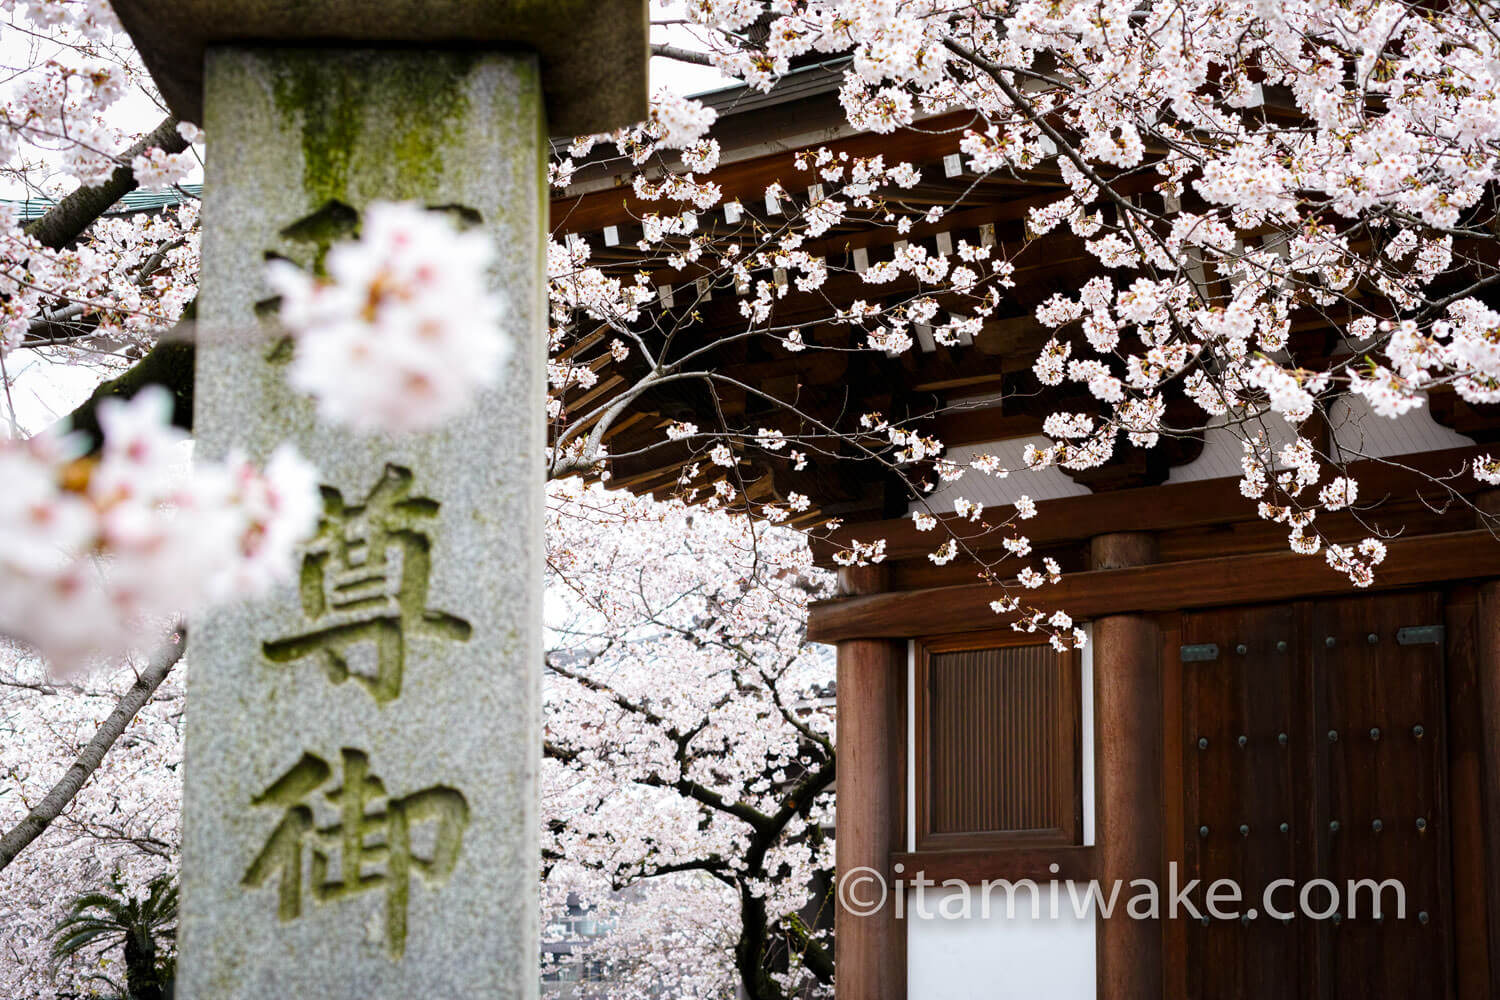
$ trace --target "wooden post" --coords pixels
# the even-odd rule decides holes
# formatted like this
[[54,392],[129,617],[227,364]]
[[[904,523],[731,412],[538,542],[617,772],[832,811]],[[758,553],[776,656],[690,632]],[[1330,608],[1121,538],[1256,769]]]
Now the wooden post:
[[1478,599],[1476,587],[1462,586],[1448,592],[1445,603],[1448,728],[1449,805],[1453,875],[1452,894],[1457,1000],[1478,1000],[1492,996],[1489,932],[1489,879],[1495,868],[1485,848],[1486,833],[1484,780],[1486,751],[1479,692],[1483,673],[1475,626]]
[[[905,676],[906,642],[888,639],[851,639],[837,643],[837,765],[836,866],[841,888],[836,913],[836,1000],[905,1000],[905,927],[896,918],[893,898],[875,913],[849,912],[849,890],[857,902],[875,898],[882,890],[870,881],[846,885],[842,878],[862,868],[888,879],[891,854],[902,847],[897,840],[903,806],[900,796],[900,738],[905,728],[900,713]],[[886,588],[886,574],[882,567],[847,568],[840,572],[841,589],[848,595],[875,593]]]
[[[1121,902],[1130,898],[1129,880],[1146,877],[1163,886],[1163,838],[1162,743],[1163,701],[1159,631],[1153,619],[1139,615],[1115,615],[1095,620],[1092,639],[1095,695],[1097,852],[1102,889],[1108,896],[1113,880],[1122,880]],[[1162,933],[1161,922],[1131,919],[1122,910],[1110,919],[1099,919],[1097,941],[1099,1000],[1154,1000],[1163,996]],[[1092,569],[1115,569],[1152,563],[1157,555],[1154,537],[1145,533],[1117,533],[1094,537],[1091,544]]]
[[[1480,756],[1483,841],[1492,844],[1500,833],[1500,580],[1492,580],[1479,585],[1474,620],[1477,654],[1477,685],[1480,707],[1481,729]],[[1487,892],[1491,995],[1500,995],[1500,925],[1500,866],[1491,850],[1487,860],[1485,879]],[[1475,498],[1479,510],[1487,514],[1500,513],[1500,490]]]

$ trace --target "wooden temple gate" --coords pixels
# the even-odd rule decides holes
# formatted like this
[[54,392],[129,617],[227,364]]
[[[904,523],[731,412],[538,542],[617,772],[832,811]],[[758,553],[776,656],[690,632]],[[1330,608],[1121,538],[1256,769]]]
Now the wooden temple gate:
[[[1022,649],[989,607],[998,594],[960,560],[937,567],[927,557],[944,535],[916,531],[902,487],[877,469],[838,465],[798,470],[783,453],[741,458],[738,479],[756,499],[813,498],[788,524],[813,529],[838,516],[845,526],[813,541],[821,565],[855,540],[884,539],[883,563],[840,570],[844,597],[813,608],[809,637],[838,645],[838,866],[944,879],[1127,880],[1233,876],[1258,905],[1263,882],[1289,877],[1284,906],[1312,879],[1401,879],[1408,917],[1276,920],[1101,920],[1073,930],[1057,952],[1015,953],[990,973],[927,947],[892,911],[837,918],[839,1000],[1021,996],[1266,1000],[1354,997],[1479,1000],[1500,990],[1500,802],[1500,546],[1474,512],[1500,509],[1467,474],[1432,496],[1429,476],[1449,476],[1500,438],[1500,416],[1436,393],[1402,439],[1362,441],[1358,452],[1396,460],[1355,462],[1361,497],[1392,498],[1374,516],[1390,539],[1372,591],[1357,592],[1321,559],[1288,552],[1285,526],[1263,523],[1237,489],[1238,449],[1227,463],[1212,441],[1171,441],[1147,453],[1129,447],[1103,468],[1056,478],[1024,534],[1065,573],[1039,597],[1089,626],[1086,663]],[[1066,189],[1054,168],[1018,177],[955,175],[951,157],[966,119],[949,115],[885,137],[851,132],[837,102],[838,73],[812,67],[769,95],[729,92],[709,101],[720,109],[724,202],[759,203],[772,180],[790,192],[811,182],[793,167],[794,150],[815,147],[913,162],[925,178],[902,202],[951,205],[941,222],[917,222],[906,234],[844,222],[805,248],[826,258],[831,275],[817,294],[790,293],[775,306],[777,323],[806,323],[809,345],[851,347],[849,327],[823,323],[829,303],[873,294],[857,273],[907,241],[933,247],[996,244],[1009,255],[1028,243],[1024,213]],[[1021,257],[1008,315],[992,318],[970,345],[917,347],[896,360],[853,350],[765,351],[743,338],[724,346],[714,364],[741,383],[789,393],[830,426],[870,408],[929,428],[949,446],[1014,451],[1039,434],[1044,413],[1029,366],[1048,335],[1034,311],[1052,293],[1077,288],[1092,265],[1077,239],[1059,230],[1042,253]],[[743,392],[708,401],[681,385],[642,395],[608,433],[612,485],[664,497],[680,493],[689,445],[664,441],[663,427],[706,412],[747,434],[783,419]],[[587,242],[593,263],[628,281],[639,263],[633,245],[644,215],[665,210],[630,194],[627,165],[599,153],[552,202],[556,233]],[[743,324],[735,287],[713,287],[691,267],[652,274],[667,307],[710,329]],[[629,384],[629,371],[568,394],[569,413],[587,413]],[[1338,349],[1323,317],[1295,318],[1292,333],[1310,357]],[[984,557],[1000,554],[1004,536],[950,515],[943,524]],[[1368,522],[1346,512],[1318,518],[1326,537],[1345,543],[1366,537]],[[743,220],[705,211],[694,224],[721,239],[741,239]],[[568,349],[579,365],[608,351],[605,329]],[[706,493],[723,471],[709,463],[693,486]],[[875,293],[889,298],[917,291],[898,280]],[[1035,985],[1052,975],[1071,975],[1065,987]]]
[[[1476,998],[1493,996],[1497,859],[1490,845],[1500,791],[1495,749],[1500,730],[1500,584],[1433,583],[1356,596],[1330,596],[1093,618],[1092,688],[1095,836],[1089,843],[1043,818],[1016,820],[1028,789],[1046,788],[1038,773],[1067,767],[1066,757],[1044,760],[1045,739],[1021,767],[988,745],[988,775],[1017,774],[999,821],[1026,828],[965,838],[934,829],[922,801],[937,795],[948,814],[963,815],[953,800],[969,796],[970,815],[996,794],[946,762],[954,751],[923,731],[926,725],[954,726],[953,709],[917,668],[914,706],[907,706],[905,645],[890,634],[923,632],[924,606],[937,618],[970,588],[846,598],[814,612],[813,635],[840,642],[840,710],[860,718],[858,745],[841,774],[840,805],[863,819],[847,865],[886,860],[894,875],[924,870],[932,880],[1150,878],[1174,884],[1232,878],[1246,893],[1240,919],[1108,920],[1098,923],[1097,996],[1125,998]],[[868,947],[857,996],[931,996],[877,942],[901,941],[902,929],[871,921],[856,925],[853,948],[841,937],[841,954]],[[1492,541],[1465,564],[1391,567],[1402,575],[1474,574],[1500,567]],[[962,647],[1003,651],[1015,638],[976,629],[986,621],[973,607]],[[1099,571],[1076,586],[1080,601],[1114,602]],[[974,717],[999,711],[976,685],[965,693]],[[1295,557],[1266,556],[1259,572],[1271,579]],[[1272,896],[1282,919],[1261,909],[1262,892],[1277,880],[1287,880]],[[899,802],[917,796],[911,837]],[[915,647],[955,648],[953,634]],[[913,741],[904,739],[908,707],[914,707]],[[1134,604],[1150,606],[1152,596],[1135,590]],[[1033,682],[1027,704],[1040,705]]]

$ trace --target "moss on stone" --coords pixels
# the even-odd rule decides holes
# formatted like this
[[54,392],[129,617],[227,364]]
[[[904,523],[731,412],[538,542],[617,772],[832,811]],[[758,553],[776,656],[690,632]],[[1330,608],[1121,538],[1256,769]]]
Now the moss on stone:
[[349,155],[360,129],[357,104],[344,92],[349,81],[319,73],[319,67],[313,58],[288,58],[281,66],[274,85],[274,98],[278,109],[290,124],[294,118],[301,131],[304,160],[303,185],[319,202],[347,199]]
[[[358,206],[361,200],[351,188],[351,156],[370,156],[372,142],[382,150],[388,187],[381,196],[394,199],[420,198],[440,188],[436,180],[444,171],[444,150],[460,148],[469,107],[463,84],[480,56],[472,53],[450,52],[431,58],[427,65],[381,62],[385,74],[352,72],[344,61],[333,64],[315,54],[288,51],[277,66],[273,97],[278,111],[289,126],[300,131],[303,157],[302,186],[315,204],[339,202]],[[380,135],[364,135],[377,122]]]

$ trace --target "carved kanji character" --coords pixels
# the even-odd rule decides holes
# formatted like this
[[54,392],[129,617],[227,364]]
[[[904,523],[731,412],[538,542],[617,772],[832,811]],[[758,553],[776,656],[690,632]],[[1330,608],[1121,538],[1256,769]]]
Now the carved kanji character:
[[[466,642],[472,631],[468,621],[426,607],[431,567],[431,541],[419,524],[436,516],[440,505],[431,499],[409,496],[413,476],[409,470],[391,464],[362,505],[347,506],[340,491],[324,487],[325,512],[316,537],[309,545],[301,570],[300,593],[303,612],[314,627],[302,633],[262,644],[265,657],[275,663],[288,663],[316,655],[333,683],[342,683],[352,676],[382,705],[400,695],[409,639],[417,635]],[[350,670],[349,649],[362,644],[374,645],[375,667],[372,677]]]
[[[416,875],[435,888],[445,883],[457,864],[468,819],[468,805],[461,792],[446,786],[434,786],[400,798],[390,798],[380,778],[370,774],[368,755],[356,749],[342,749],[342,784],[322,794],[337,816],[333,822],[318,827],[309,797],[333,776],[326,761],[310,753],[252,801],[253,805],[284,806],[283,817],[241,879],[245,886],[258,888],[274,875],[279,877],[278,916],[286,922],[302,915],[304,852],[311,855],[307,895],[320,904],[382,888],[386,896],[386,945],[393,959],[404,953],[411,878]],[[421,857],[412,851],[412,829],[431,830],[431,856]]]

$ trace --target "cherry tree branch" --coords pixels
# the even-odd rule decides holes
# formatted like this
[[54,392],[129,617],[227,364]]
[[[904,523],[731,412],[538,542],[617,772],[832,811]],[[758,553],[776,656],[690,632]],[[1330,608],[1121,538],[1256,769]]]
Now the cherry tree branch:
[[[172,424],[191,431],[194,386],[195,348],[194,343],[164,338],[140,361],[117,377],[101,384],[88,399],[63,419],[72,429],[90,435],[94,449],[100,445],[103,436],[97,420],[97,407],[104,399],[116,397],[128,399],[146,385],[160,385],[171,391],[173,398]],[[191,304],[188,309],[189,316],[194,308]]]
[[706,54],[663,43],[653,43],[651,47],[651,55],[670,59],[674,61],[711,67],[715,67],[714,63]]
[[65,774],[38,804],[18,823],[0,838],[0,870],[6,868],[18,854],[39,837],[74,799],[87,781],[100,766],[104,757],[139,711],[150,699],[182,656],[185,643],[185,629],[179,627],[174,641],[170,640],[154,653],[146,668],[125,693]]
[[60,249],[77,238],[123,196],[140,186],[129,163],[150,148],[159,148],[169,154],[181,153],[189,146],[177,129],[177,118],[169,116],[119,157],[123,162],[104,183],[79,188],[66,196],[40,218],[27,226],[25,232],[49,248]]
[[1135,204],[1121,195],[1084,159],[1069,140],[1056,128],[1005,78],[1006,68],[988,60],[957,42],[950,39],[944,42],[949,49],[985,73],[1016,108],[1054,143],[1059,151],[1120,210],[1120,228],[1124,229],[1144,264],[1149,260],[1137,234],[1137,226],[1127,222],[1129,217],[1139,214],[1155,219],[1159,217]]
[[[757,997],[780,997],[785,994],[769,975],[764,959],[770,943],[771,922],[764,898],[756,894],[747,881],[740,884],[742,920],[741,934],[736,946],[736,963],[743,985]],[[826,762],[803,777],[786,796],[781,807],[752,837],[742,865],[747,872],[761,872],[765,866],[767,855],[781,838],[788,823],[797,815],[807,817],[817,796],[831,785],[835,777],[837,759],[830,757]],[[803,961],[821,982],[831,982],[834,972],[833,963],[822,947],[805,935],[799,942],[803,947]]]

